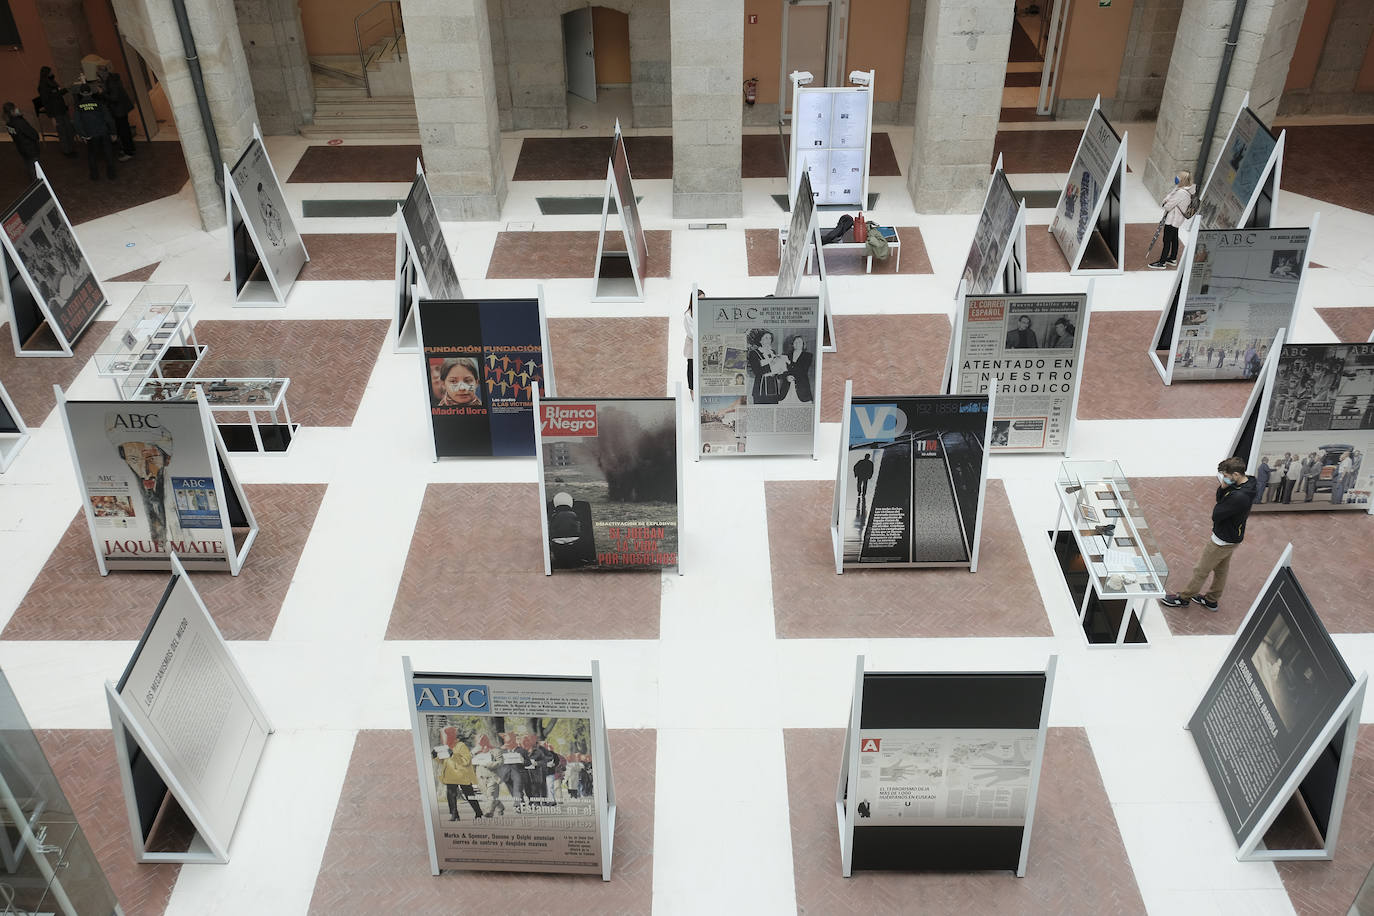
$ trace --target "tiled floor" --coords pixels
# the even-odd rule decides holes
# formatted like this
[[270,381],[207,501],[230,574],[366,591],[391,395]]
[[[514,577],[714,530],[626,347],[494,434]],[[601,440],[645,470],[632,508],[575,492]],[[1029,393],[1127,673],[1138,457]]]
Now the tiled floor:
[[837,351],[824,355],[822,367],[822,422],[839,422],[842,417],[844,382],[852,379],[854,396],[906,393],[935,394],[941,391],[943,369],[951,331],[948,319],[940,315],[839,315],[834,318]]
[[549,320],[556,386],[559,397],[663,397],[667,362],[667,323],[666,319],[647,317],[621,318],[555,318]]
[[1367,308],[1317,308],[1317,313],[1337,337],[1339,341],[1346,343],[1367,343],[1374,334],[1374,311]]
[[[9,324],[0,324],[0,379],[27,424],[32,427],[42,422],[56,404],[53,384],[61,385],[65,390],[102,344],[113,326],[113,322],[97,321],[91,323],[74,348],[73,357],[17,357],[14,352]],[[97,397],[113,397],[114,387],[110,385]]]
[[[1045,272],[1066,273],[1070,269],[1067,260],[1058,244],[1044,226],[1027,226],[1027,271],[1035,273]],[[1126,223],[1123,256],[1126,272],[1148,270],[1148,263],[1162,255],[1162,237],[1151,247],[1150,243],[1158,223]],[[1180,254],[1186,250],[1186,244],[1180,242]]]
[[408,730],[359,731],[308,912],[325,916],[370,916],[403,907],[406,913],[431,915],[483,910],[480,900],[504,912],[643,913],[651,909],[654,823],[652,800],[655,788],[655,736],[651,729],[609,731],[617,804],[612,879],[605,883],[599,877],[491,872],[430,873],[415,773],[413,744]]
[[1281,179],[1283,189],[1302,195],[1332,202],[1367,214],[1374,213],[1374,177],[1368,168],[1367,152],[1374,139],[1374,124],[1295,126],[1286,129],[1284,164]]
[[177,863],[139,864],[134,859],[129,820],[116,767],[92,765],[97,761],[112,761],[115,754],[112,733],[107,729],[37,730],[39,742],[122,909],[125,916],[161,916],[166,910],[181,868]]
[[660,576],[657,572],[589,573],[566,572],[545,576],[540,538],[529,536],[540,531],[540,497],[535,484],[430,484],[426,489],[387,631],[387,639],[515,640],[524,639],[652,639],[658,637]]
[[410,183],[416,174],[416,161],[422,158],[421,147],[417,145],[342,145],[338,146],[309,146],[286,180],[289,183],[398,182]]
[[[599,231],[538,231],[516,232],[503,231],[498,233],[486,275],[487,279],[592,278],[595,272]],[[647,264],[642,279],[669,276],[671,271],[671,253],[672,233],[664,230],[646,230]],[[613,219],[605,235],[606,251],[624,250],[624,243],[618,227]]]
[[[866,253],[860,250],[835,250],[827,248],[825,264],[827,275],[844,276],[910,274],[930,274],[934,273],[919,227],[911,226],[895,227],[900,241],[900,260],[894,252],[884,261],[875,258],[869,271]],[[776,276],[780,267],[778,244],[778,231],[774,229],[745,229],[745,241],[749,276]],[[835,214],[822,214],[825,228],[829,228]],[[811,269],[813,273],[818,270],[814,263]]]
[[1242,381],[1179,381],[1165,387],[1147,353],[1153,343],[1160,312],[1093,311],[1087,336],[1078,412],[1079,419],[1156,419],[1194,417],[1218,417],[1239,420],[1254,383]]
[[395,275],[395,251],[396,241],[394,233],[306,233],[301,238],[310,258],[304,265],[297,281],[319,280],[348,281],[393,280]]
[[777,636],[783,638],[1048,636],[1051,630],[1001,482],[993,480],[987,486],[978,573],[962,569],[892,569],[848,570],[842,575],[835,574],[830,526],[831,482],[770,481],[767,485],[768,527]]
[[[995,166],[998,154],[1002,155],[1004,171],[1009,174],[1022,173],[1066,173],[1070,169],[1082,135],[1079,130],[999,130],[996,136],[994,150],[989,166]],[[1114,125],[1120,134],[1121,125]]]
[[[1293,544],[1293,566],[1298,579],[1329,631],[1337,634],[1374,631],[1374,605],[1350,597],[1374,594],[1374,571],[1367,539],[1374,531],[1369,518],[1359,513],[1289,512],[1251,512],[1244,541],[1233,555],[1227,586],[1219,611],[1211,612],[1195,604],[1187,609],[1162,608],[1174,634],[1233,634],[1254,601],[1286,544]],[[1169,589],[1176,592],[1187,583],[1198,555],[1210,537],[1216,478],[1200,469],[1197,478],[1135,478],[1131,479],[1146,518],[1170,568]]]
[[[121,571],[100,577],[85,517],[79,513],[72,521],[49,560],[0,635],[5,640],[138,640],[167,585],[167,573],[148,571]],[[196,573],[195,584],[225,638],[233,640],[265,640],[270,636],[324,494],[324,486],[308,484],[248,485],[244,491],[260,529],[237,578],[226,573]]]
[[[90,180],[84,145],[78,144],[77,156],[63,157],[56,142],[49,142],[40,158],[40,164],[54,189],[70,222],[77,225],[177,193],[189,178],[180,143],[160,141],[149,143],[139,141],[134,159],[117,165],[115,181],[108,180],[102,163],[97,181]],[[29,183],[18,167],[0,169],[0,199],[6,206],[20,195]]]
[[855,870],[849,880],[841,877],[833,778],[817,779],[818,767],[829,773],[839,765],[844,734],[840,729],[785,729],[784,734],[798,913],[805,916],[858,911],[879,916],[915,913],[1006,914],[1143,914],[1144,906],[1086,734],[1078,728],[1051,728],[1047,740],[1025,877],[1006,872],[880,872]]
[[197,340],[210,348],[205,361],[275,360],[280,374],[292,380],[286,396],[293,421],[308,426],[350,426],[388,329],[387,321],[375,319],[351,319],[347,320],[289,320],[267,321],[237,320],[209,320],[196,323]]
[[154,262],[146,266],[129,271],[114,277],[109,278],[104,282],[131,282],[144,283],[149,280],[161,262]]

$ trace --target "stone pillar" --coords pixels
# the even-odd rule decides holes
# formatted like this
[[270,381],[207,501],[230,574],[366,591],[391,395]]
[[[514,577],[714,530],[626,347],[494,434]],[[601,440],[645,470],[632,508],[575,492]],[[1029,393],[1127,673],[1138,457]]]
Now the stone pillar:
[[[635,0],[630,4],[629,19],[633,116],[633,127],[668,127],[672,125],[670,19],[670,0]],[[613,5],[605,2],[601,5]]]
[[914,143],[907,184],[916,211],[927,213],[977,212],[985,196],[999,118],[1013,18],[1010,6],[1003,0],[927,0],[914,119]]
[[673,143],[673,218],[725,218],[742,216],[741,145],[741,114],[744,11],[743,0],[672,0],[670,14],[672,72],[671,81]]
[[[81,72],[81,58],[94,49],[94,43],[82,0],[38,0],[37,10],[44,35],[47,40],[52,57],[54,74],[62,85],[69,86]],[[25,81],[34,83],[21,93],[11,92],[16,103],[26,103],[33,95],[39,79],[36,66],[31,77],[25,74]],[[28,110],[28,104],[21,104],[21,109]]]
[[1374,10],[1368,0],[1336,0],[1326,30],[1316,70],[1309,85],[1285,91],[1280,107],[1280,114],[1367,114],[1374,110],[1374,94],[1359,85],[1365,59],[1374,29]]
[[910,124],[914,123],[925,18],[926,0],[910,0],[907,37],[902,78],[901,98],[899,103],[896,124]]
[[194,37],[210,110],[220,148],[214,151],[209,148],[171,0],[112,0],[120,31],[157,74],[170,103],[203,225],[208,231],[225,225],[223,191],[218,181],[224,160],[232,164],[250,141],[257,116],[252,84],[233,5],[211,0],[186,0],[185,4]]
[[[1142,176],[1147,189],[1159,199],[1168,191],[1175,171],[1183,167],[1195,172],[1235,0],[1185,0],[1178,26],[1151,151]],[[1265,123],[1271,123],[1276,113],[1306,6],[1306,0],[1248,0],[1213,136],[1208,167],[1214,162],[1246,91],[1250,92],[1250,106]],[[1205,173],[1193,176],[1199,187],[1205,182]]]
[[[502,0],[506,12],[503,25],[511,108],[511,127],[516,130],[537,129],[563,130],[568,127],[567,95],[562,14],[576,5],[575,0]],[[410,33],[410,23],[407,17],[407,28]]]
[[1102,100],[1104,111],[1113,122],[1151,121],[1157,119],[1173,45],[1184,0],[1135,0],[1115,98]]
[[295,134],[300,127],[314,120],[314,91],[297,0],[234,0],[240,34],[249,66],[261,130],[265,134]]
[[408,52],[428,184],[441,218],[452,220],[498,220],[507,191],[500,151],[499,119],[487,0],[403,0]]

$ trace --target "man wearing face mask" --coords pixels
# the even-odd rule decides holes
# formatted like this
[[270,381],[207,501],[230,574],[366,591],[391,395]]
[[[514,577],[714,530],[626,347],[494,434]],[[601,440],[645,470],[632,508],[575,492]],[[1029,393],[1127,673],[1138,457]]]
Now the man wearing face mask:
[[[1215,612],[1226,583],[1231,557],[1235,549],[1243,540],[1246,522],[1257,493],[1257,483],[1244,473],[1246,465],[1242,459],[1233,456],[1218,464],[1216,500],[1212,515],[1212,534],[1185,588],[1176,594],[1169,594],[1160,601],[1169,607],[1186,607],[1192,600]],[[1202,587],[1210,574],[1212,578],[1211,588],[1203,592]]]

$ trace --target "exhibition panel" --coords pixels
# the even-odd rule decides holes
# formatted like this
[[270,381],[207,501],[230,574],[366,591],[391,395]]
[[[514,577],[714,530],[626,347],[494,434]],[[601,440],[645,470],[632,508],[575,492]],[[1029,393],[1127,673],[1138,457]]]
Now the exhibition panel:
[[73,356],[73,348],[108,299],[89,262],[85,252],[41,167],[35,165],[37,177],[21,197],[0,216],[4,231],[0,238],[5,262],[1,282],[16,356]]
[[813,455],[819,427],[820,404],[814,393],[821,389],[822,307],[815,297],[769,298],[698,298],[694,313],[697,347],[695,390],[699,397],[699,455],[713,457],[728,455]]
[[960,299],[949,394],[984,394],[996,384],[998,404],[988,445],[990,451],[1068,453],[1076,411],[1092,290],[1091,280],[1088,294],[975,296]]
[[1059,198],[1049,230],[1067,260],[1072,274],[1118,274],[1124,271],[1124,233],[1125,219],[1122,210],[1122,188],[1126,166],[1127,134],[1118,135],[1100,109],[1100,96],[1094,103],[1069,172],[1068,182]]
[[1280,328],[1293,328],[1308,272],[1308,253],[1316,224],[1315,216],[1312,228],[1228,230],[1196,230],[1189,240],[1189,255],[1175,274],[1171,291],[1154,336],[1150,357],[1164,382],[1256,378]]
[[817,203],[821,205],[852,205],[862,209],[868,206],[869,161],[872,130],[875,71],[855,71],[850,78],[858,85],[846,87],[809,87],[810,74],[791,73],[792,107],[792,128],[789,155],[789,200],[796,200],[802,173],[808,174]]
[[[403,664],[432,874],[457,870],[525,871],[596,875],[610,881],[616,810],[611,761],[602,705],[598,662],[591,661],[591,677],[566,677],[415,672],[407,655]],[[452,827],[467,817],[471,826]]]
[[[809,273],[814,252],[819,273],[820,295],[824,312],[822,349],[827,353],[836,350],[833,316],[830,306],[830,295],[826,272],[825,253],[822,247],[820,229],[816,214],[815,196],[811,193],[810,174],[805,173],[801,176],[798,193],[794,196],[788,228],[778,231],[778,256],[779,264],[774,297],[795,297],[807,294],[802,290],[804,273]],[[870,271],[872,258],[868,257]]]
[[29,438],[28,429],[14,403],[6,390],[2,381],[0,381],[0,473],[5,472]]
[[545,541],[544,570],[628,570],[676,567],[681,572],[679,553],[683,503],[679,407],[677,399],[535,399],[535,410],[539,419],[536,436]]
[[539,386],[552,395],[554,380],[541,287],[539,298],[519,299],[461,300],[422,299],[417,306],[416,322],[424,357],[420,368],[424,397],[429,412],[434,458],[535,455],[534,392]]
[[[170,560],[172,575],[139,643],[117,683],[106,682],[106,691],[136,859],[142,862],[227,862],[229,846],[272,728],[264,711],[186,572],[173,554]],[[169,849],[159,836],[174,819],[166,813],[178,806],[194,829],[181,848]]]
[[1278,194],[1285,138],[1282,132],[1277,138],[1249,106],[1249,93],[1246,93],[1201,192],[1198,209],[1198,227],[1205,229],[1263,228],[1275,225]]
[[864,657],[859,655],[835,801],[841,841],[842,871],[847,878],[854,869],[915,870],[1007,870],[1025,876],[1045,744],[1057,657],[1052,655],[1044,672],[877,673],[864,671]]
[[411,352],[417,349],[413,315],[416,299],[442,299],[451,300],[464,298],[449,248],[420,161],[416,161],[416,175],[406,199],[398,210],[396,229],[396,310],[394,323],[393,340],[395,352]]
[[837,574],[847,568],[870,566],[968,566],[976,572],[983,497],[987,478],[986,451],[993,418],[995,393],[973,396],[852,397],[847,388],[833,516]]
[[[648,244],[633,187],[624,140],[617,120],[607,172],[596,258],[592,301],[644,301],[644,281],[648,266]],[[611,203],[614,198],[624,249],[606,245],[606,235]]]
[[[1354,676],[1303,590],[1290,566],[1291,546],[1283,554],[1237,633],[1228,653],[1187,724],[1239,848],[1239,859],[1331,859],[1335,853],[1368,673]],[[1320,849],[1259,849],[1265,832],[1294,793],[1299,793],[1323,841]]]
[[1016,198],[1002,168],[1000,156],[989,184],[961,276],[963,283],[961,289],[965,295],[981,295],[998,292],[1019,293],[1025,291],[1027,266],[1026,219],[1024,202]]
[[252,139],[233,167],[224,164],[225,206],[228,218],[228,243],[233,287],[238,305],[282,307],[296,279],[309,257],[285,199],[285,195],[256,124]]

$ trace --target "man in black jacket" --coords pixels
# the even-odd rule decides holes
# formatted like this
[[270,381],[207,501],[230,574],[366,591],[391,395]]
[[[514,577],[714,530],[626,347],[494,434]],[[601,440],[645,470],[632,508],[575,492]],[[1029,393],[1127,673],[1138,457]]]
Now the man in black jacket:
[[11,136],[13,144],[24,163],[27,177],[31,180],[36,177],[35,164],[39,157],[40,146],[38,133],[26,120],[13,102],[8,101],[2,106],[7,130]]
[[119,147],[117,160],[123,162],[134,156],[135,148],[132,131],[128,116],[134,109],[133,101],[123,86],[120,75],[112,71],[104,63],[97,67],[98,78],[103,99],[113,119]]
[[104,159],[108,178],[112,180],[116,177],[115,160],[111,136],[114,131],[114,121],[103,101],[97,97],[92,83],[83,83],[78,86],[75,119],[76,131],[87,144],[88,162],[91,180],[99,180],[99,160]]
[[[1257,483],[1244,473],[1246,465],[1240,458],[1232,457],[1219,463],[1217,475],[1221,485],[1217,488],[1212,516],[1212,533],[1210,542],[1206,545],[1189,581],[1182,591],[1167,596],[1160,601],[1169,607],[1183,607],[1194,601],[1215,612],[1226,583],[1231,557],[1235,549],[1243,540],[1246,522],[1257,493]],[[1211,587],[1204,593],[1201,588],[1210,574],[1212,578]]]
[[37,88],[38,96],[44,113],[53,119],[58,133],[60,147],[63,155],[70,157],[77,155],[74,142],[75,132],[69,113],[69,106],[65,97],[70,90],[60,85],[50,66],[43,66],[40,71],[40,77]]

